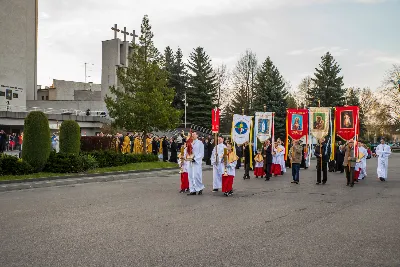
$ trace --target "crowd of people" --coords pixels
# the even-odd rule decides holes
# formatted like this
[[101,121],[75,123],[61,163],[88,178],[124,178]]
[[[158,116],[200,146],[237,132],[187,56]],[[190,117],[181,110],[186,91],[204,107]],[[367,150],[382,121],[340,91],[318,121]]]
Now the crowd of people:
[[22,149],[23,137],[23,133],[15,133],[7,134],[4,130],[0,130],[0,153],[2,153],[8,151],[20,150]]

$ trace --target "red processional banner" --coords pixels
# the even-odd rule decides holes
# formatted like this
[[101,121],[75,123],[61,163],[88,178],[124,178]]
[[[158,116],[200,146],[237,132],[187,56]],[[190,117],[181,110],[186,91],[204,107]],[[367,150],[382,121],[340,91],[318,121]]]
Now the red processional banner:
[[337,135],[346,141],[355,138],[359,133],[359,106],[347,106],[343,107],[335,107],[335,130]]
[[287,121],[286,119],[287,127],[287,133],[292,139],[297,140],[298,140],[304,136],[308,136],[309,124],[309,113],[308,109],[288,109],[287,112]]
[[220,120],[220,110],[218,108],[214,108],[213,110],[212,108],[212,131],[213,133],[217,133],[219,132]]

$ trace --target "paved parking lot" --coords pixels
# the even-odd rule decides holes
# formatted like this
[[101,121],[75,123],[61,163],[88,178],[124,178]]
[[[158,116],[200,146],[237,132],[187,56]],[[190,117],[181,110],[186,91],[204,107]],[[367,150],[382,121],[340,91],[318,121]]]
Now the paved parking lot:
[[0,193],[0,242],[1,246],[0,266],[182,266],[400,266],[400,154],[394,154],[390,160],[390,180],[384,184],[376,179],[376,159],[369,160],[369,177],[353,188],[346,187],[343,173],[329,174],[328,185],[315,186],[315,169],[301,170],[301,181],[299,185],[291,184],[290,174],[267,181],[259,179],[242,180],[240,170],[234,184],[235,195],[228,198],[219,193],[211,193],[212,180],[211,171],[204,171],[205,193],[201,196],[188,196],[179,193],[179,175],[155,175],[151,177],[137,176],[131,179],[118,181],[33,189]]

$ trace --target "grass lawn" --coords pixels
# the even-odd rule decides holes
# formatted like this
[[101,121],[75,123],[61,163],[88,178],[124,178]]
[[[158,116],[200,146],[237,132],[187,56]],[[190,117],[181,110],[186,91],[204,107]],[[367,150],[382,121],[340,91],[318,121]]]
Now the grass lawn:
[[[126,165],[114,167],[100,168],[90,170],[85,173],[91,173],[89,174],[97,173],[116,172],[120,171],[122,172],[126,171],[139,170],[146,170],[164,168],[171,168],[178,167],[177,163],[163,162],[144,162],[142,163],[134,163]],[[74,176],[77,174],[65,173],[47,173],[41,172],[43,173],[36,173],[27,175],[15,176],[10,175],[8,176],[0,176],[0,181],[11,180],[20,180],[38,178],[42,178],[58,176]]]

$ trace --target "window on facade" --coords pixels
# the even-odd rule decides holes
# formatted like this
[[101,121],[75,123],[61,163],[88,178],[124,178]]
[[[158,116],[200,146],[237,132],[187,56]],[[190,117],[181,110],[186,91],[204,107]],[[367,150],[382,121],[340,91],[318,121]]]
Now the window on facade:
[[13,98],[18,98],[18,93],[13,93]]
[[46,96],[46,100],[49,100],[49,96]]
[[44,100],[44,96],[42,96],[42,100]]

